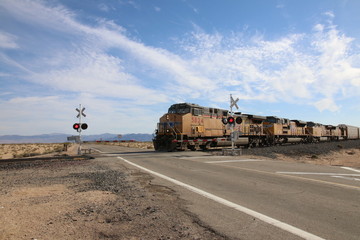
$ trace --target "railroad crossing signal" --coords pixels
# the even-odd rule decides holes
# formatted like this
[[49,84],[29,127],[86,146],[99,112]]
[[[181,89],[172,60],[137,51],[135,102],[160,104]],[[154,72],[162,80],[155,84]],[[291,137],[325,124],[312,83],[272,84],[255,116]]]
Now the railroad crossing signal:
[[84,109],[80,103],[79,108],[74,109],[78,112],[78,115],[75,117],[79,118],[79,122],[73,124],[73,129],[75,129],[79,134],[79,136],[77,136],[78,141],[79,145],[78,150],[78,155],[81,155],[81,145],[82,141],[81,138],[81,134],[82,130],[86,130],[88,127],[89,126],[85,123],[82,123],[82,116],[85,117],[86,117],[86,114],[84,113],[85,107]]

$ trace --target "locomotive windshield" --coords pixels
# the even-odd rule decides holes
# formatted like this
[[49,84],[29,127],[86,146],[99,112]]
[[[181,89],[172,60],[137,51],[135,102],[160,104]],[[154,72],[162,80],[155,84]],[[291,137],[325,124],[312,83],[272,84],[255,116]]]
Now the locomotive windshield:
[[188,105],[173,105],[169,108],[168,113],[180,114],[183,114],[190,113],[190,106]]

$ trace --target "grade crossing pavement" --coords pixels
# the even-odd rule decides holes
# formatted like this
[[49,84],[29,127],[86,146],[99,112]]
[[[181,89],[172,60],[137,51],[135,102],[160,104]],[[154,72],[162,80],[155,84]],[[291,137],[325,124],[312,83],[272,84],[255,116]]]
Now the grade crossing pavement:
[[188,201],[188,207],[190,211],[198,216],[203,222],[232,239],[359,239],[360,233],[360,182],[354,179],[360,178],[360,174],[356,169],[314,165],[277,161],[258,158],[254,159],[239,157],[214,156],[208,153],[200,152],[179,152],[165,153],[101,145],[92,146],[97,149],[104,155],[118,159],[119,163],[149,173],[155,177],[154,181],[172,188],[178,193],[180,197]]

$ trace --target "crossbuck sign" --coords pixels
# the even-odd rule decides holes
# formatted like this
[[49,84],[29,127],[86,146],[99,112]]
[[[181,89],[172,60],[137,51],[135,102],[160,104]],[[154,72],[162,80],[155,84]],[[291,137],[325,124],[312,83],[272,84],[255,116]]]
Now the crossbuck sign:
[[239,100],[239,99],[238,97],[235,101],[233,98],[231,94],[230,95],[230,108],[233,109],[231,108],[235,106],[237,110],[238,109],[240,108],[238,107],[237,103]]
[[77,107],[76,110],[78,113],[77,118],[80,118],[80,115],[84,116],[85,118],[86,116],[84,113],[85,108],[81,108],[81,104],[80,107],[80,111]]

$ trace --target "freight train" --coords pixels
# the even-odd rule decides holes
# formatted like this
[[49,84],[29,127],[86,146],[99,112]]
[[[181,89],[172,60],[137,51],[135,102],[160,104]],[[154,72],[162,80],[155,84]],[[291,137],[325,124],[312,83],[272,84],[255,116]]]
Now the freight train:
[[156,151],[193,150],[201,149],[204,150],[214,147],[230,146],[233,140],[235,146],[253,147],[279,145],[290,143],[313,143],[325,141],[334,141],[360,138],[360,128],[343,124],[336,126],[298,120],[291,120],[274,116],[262,116],[247,114],[243,114],[239,112],[231,113],[227,110],[208,107],[203,107],[196,104],[184,103],[178,103],[170,106],[167,113],[160,118],[153,141],[154,147]]

